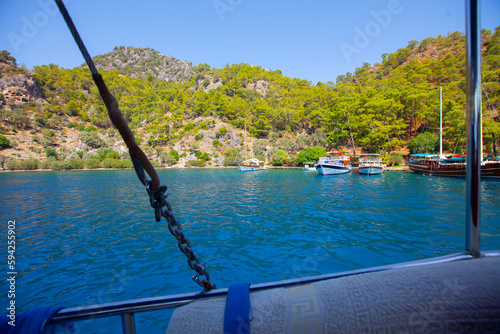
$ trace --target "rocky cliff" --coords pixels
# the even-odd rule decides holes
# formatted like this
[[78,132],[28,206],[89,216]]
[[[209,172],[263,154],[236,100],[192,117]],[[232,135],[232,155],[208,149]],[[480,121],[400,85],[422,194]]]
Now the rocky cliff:
[[159,79],[178,82],[188,80],[194,76],[195,72],[192,67],[188,62],[177,59],[167,55],[162,55],[158,52],[152,49],[146,48],[140,48],[120,46],[114,48],[112,52],[97,56],[93,58],[96,65],[99,69],[110,70],[115,70],[120,74],[127,74],[133,77],[147,77],[147,74]]

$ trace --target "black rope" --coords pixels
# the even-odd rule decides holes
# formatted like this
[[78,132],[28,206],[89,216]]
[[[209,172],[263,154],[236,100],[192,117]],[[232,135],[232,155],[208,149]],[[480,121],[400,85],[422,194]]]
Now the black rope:
[[55,0],[56,4],[58,5],[59,9],[71,32],[90,70],[93,75],[98,74],[98,72],[91,57],[88,52],[73,22],[62,1],[63,0]]

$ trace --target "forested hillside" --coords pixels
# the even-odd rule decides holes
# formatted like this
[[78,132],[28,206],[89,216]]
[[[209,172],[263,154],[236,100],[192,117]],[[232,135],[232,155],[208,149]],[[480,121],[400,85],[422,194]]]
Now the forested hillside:
[[[235,64],[218,69],[206,64],[194,66],[148,49],[117,47],[110,53],[95,58],[106,83],[119,102],[120,108],[148,155],[164,163],[172,163],[183,157],[196,165],[229,163],[245,156],[246,150],[276,165],[285,164],[293,165],[304,161],[298,153],[313,145],[326,149],[343,149],[358,154],[362,152],[380,152],[388,155],[394,152],[430,152],[436,149],[439,130],[439,86],[443,92],[444,150],[462,154],[465,150],[465,38],[459,31],[444,36],[432,37],[420,41],[410,41],[407,46],[393,53],[381,55],[381,62],[373,65],[366,63],[352,73],[346,73],[329,82],[313,84],[309,81],[283,76],[279,70],[271,71],[258,66]],[[73,148],[91,155],[105,148],[122,146],[110,124],[105,108],[87,68],[64,69],[55,65],[35,66],[33,75],[41,94],[20,104],[0,94],[4,138],[9,141],[9,131],[31,131],[32,146],[43,153],[52,147],[56,152],[63,150],[65,133],[71,128],[72,140],[79,143]],[[500,26],[493,35],[490,31],[483,31],[483,128],[485,153],[497,155],[500,133],[500,121],[497,109],[500,103]],[[19,74],[16,66],[4,66],[0,89],[6,89],[5,79]],[[52,131],[60,140],[50,140],[47,131]],[[3,63],[7,64],[9,55],[3,51]]]

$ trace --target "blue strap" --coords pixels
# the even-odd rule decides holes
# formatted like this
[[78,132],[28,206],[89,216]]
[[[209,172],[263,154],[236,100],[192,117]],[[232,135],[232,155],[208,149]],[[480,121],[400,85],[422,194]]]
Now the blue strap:
[[228,288],[228,292],[226,300],[224,323],[224,334],[250,333],[250,318],[251,310],[250,306],[249,289],[250,283],[240,283],[232,285]]
[[3,315],[0,319],[0,333],[7,334],[37,334],[41,333],[49,319],[56,313],[65,307],[59,306],[55,307],[51,306],[46,307],[40,307],[17,314],[13,315]]

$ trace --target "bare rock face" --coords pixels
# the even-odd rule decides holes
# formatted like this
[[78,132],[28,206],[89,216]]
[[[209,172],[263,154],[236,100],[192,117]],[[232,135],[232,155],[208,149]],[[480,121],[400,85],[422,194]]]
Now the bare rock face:
[[112,52],[94,57],[94,61],[99,69],[108,70],[115,70],[120,74],[127,74],[133,77],[142,77],[146,78],[150,75],[156,78],[169,81],[181,82],[188,80],[196,74],[192,67],[188,62],[180,60],[168,55],[162,55],[158,52],[152,49],[146,48],[139,48],[122,46],[120,47],[115,47]]
[[11,104],[18,105],[35,101],[41,97],[41,91],[36,82],[32,73],[26,74],[15,74],[11,76],[0,77],[0,92],[3,96],[6,103]]

